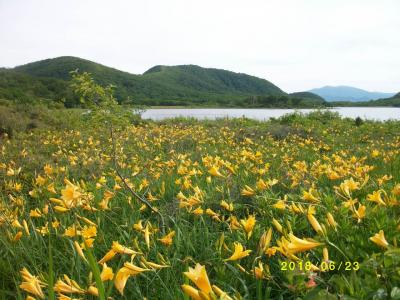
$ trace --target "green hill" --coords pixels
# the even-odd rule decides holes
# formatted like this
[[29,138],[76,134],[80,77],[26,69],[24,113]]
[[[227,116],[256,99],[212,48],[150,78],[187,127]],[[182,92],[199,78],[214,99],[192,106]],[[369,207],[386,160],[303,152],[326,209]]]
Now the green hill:
[[392,97],[375,100],[365,101],[367,102],[355,102],[357,103],[351,102],[330,102],[329,104],[333,106],[350,106],[371,107],[387,106],[392,107],[400,107],[400,93],[398,93]]
[[398,93],[392,97],[383,99],[380,99],[372,101],[367,102],[366,104],[370,106],[391,106],[400,107],[400,93]]
[[313,100],[317,101],[321,103],[325,102],[325,99],[322,97],[316,94],[309,92],[296,92],[289,94],[289,95],[294,98],[299,98]]
[[13,71],[29,75],[38,78],[46,78],[59,79],[65,81],[69,80],[70,76],[69,71],[78,69],[82,71],[90,72],[96,81],[102,84],[112,84],[116,86],[116,95],[119,100],[130,99],[139,104],[156,105],[186,105],[197,104],[220,105],[236,105],[249,96],[258,95],[286,95],[283,91],[268,81],[254,76],[217,69],[205,68],[193,65],[169,66],[157,66],[150,69],[142,75],[135,75],[76,57],[59,57],[52,59],[48,59],[16,67]]

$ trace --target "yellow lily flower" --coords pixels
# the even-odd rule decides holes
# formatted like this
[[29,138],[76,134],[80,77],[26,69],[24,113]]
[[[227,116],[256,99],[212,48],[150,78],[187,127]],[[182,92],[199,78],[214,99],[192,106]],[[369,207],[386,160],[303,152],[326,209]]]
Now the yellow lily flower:
[[215,293],[219,298],[219,299],[224,300],[233,300],[233,298],[231,298],[231,297],[227,295],[227,293],[222,290],[217,286],[216,285],[212,285],[212,288]]
[[247,196],[249,197],[255,195],[255,191],[250,187],[248,185],[244,185],[246,186],[242,189],[241,194],[243,196]]
[[167,246],[171,246],[173,241],[173,237],[175,236],[175,231],[171,231],[171,232],[164,236],[163,238],[159,239],[158,240],[163,244]]
[[267,232],[264,232],[260,239],[259,244],[259,250],[261,253],[266,251],[266,250],[270,245],[270,244],[272,237],[272,228],[269,228]]
[[311,239],[301,239],[295,236],[291,233],[289,235],[289,240],[285,239],[287,238],[282,237],[280,241],[278,241],[278,245],[277,250],[279,251],[283,254],[290,257],[291,256],[297,253],[307,251],[319,246],[323,244]]
[[206,266],[200,265],[202,264],[197,263],[194,269],[189,267],[189,271],[188,272],[184,272],[184,275],[190,279],[201,291],[208,295],[212,290],[208,277],[205,267]]
[[42,299],[46,298],[45,297],[43,292],[42,289],[45,285],[42,281],[40,281],[38,277],[31,274],[29,272],[26,268],[23,268],[20,272],[21,275],[24,281],[19,285],[20,288],[25,291]]
[[212,167],[207,171],[210,173],[210,174],[216,177],[225,177],[219,172],[219,168],[215,166],[214,166]]
[[203,300],[200,295],[198,290],[189,285],[183,284],[181,287],[184,293],[190,297],[194,300]]
[[327,220],[329,225],[336,229],[337,225],[337,222],[335,220],[333,216],[329,211],[327,214]]
[[365,217],[366,213],[366,206],[359,204],[357,211],[354,207],[354,209],[353,213],[354,211],[353,217],[357,218],[358,219],[358,223],[360,223],[363,218]]
[[321,226],[318,221],[314,216],[313,214],[308,213],[307,216],[308,220],[312,226],[314,230],[318,233],[323,233],[322,227]]
[[70,294],[76,293],[79,294],[85,294],[85,290],[80,287],[77,283],[77,282],[71,279],[66,275],[64,275],[64,281],[60,279],[58,280],[54,286],[54,291],[59,293]]
[[231,261],[238,260],[242,258],[246,257],[253,251],[251,250],[244,250],[244,249],[243,245],[238,242],[235,242],[234,245],[234,253],[228,258],[223,261]]
[[311,187],[308,191],[303,191],[303,194],[302,199],[306,201],[313,202],[319,202],[319,200],[316,194],[316,190],[315,189]]
[[254,215],[250,215],[247,219],[242,219],[240,222],[243,228],[247,234],[247,235],[248,240],[251,236],[253,230],[256,223],[256,219]]
[[383,200],[381,196],[381,190],[377,190],[379,191],[375,191],[371,194],[368,194],[366,199],[372,202],[376,202],[379,206],[380,205],[386,206],[386,204]]
[[138,267],[130,263],[126,262],[123,267],[119,270],[115,276],[114,283],[115,286],[122,296],[126,283],[130,276],[135,276],[141,273],[150,270]]
[[220,206],[224,208],[226,210],[230,212],[232,212],[234,210],[233,203],[229,203],[223,200],[220,202]]
[[379,231],[380,232],[371,237],[369,239],[376,244],[384,248],[388,248],[389,245],[385,238],[383,229]]
[[102,269],[101,275],[101,280],[104,281],[112,280],[114,278],[114,274],[112,268],[107,266],[106,262],[105,264],[104,262]]

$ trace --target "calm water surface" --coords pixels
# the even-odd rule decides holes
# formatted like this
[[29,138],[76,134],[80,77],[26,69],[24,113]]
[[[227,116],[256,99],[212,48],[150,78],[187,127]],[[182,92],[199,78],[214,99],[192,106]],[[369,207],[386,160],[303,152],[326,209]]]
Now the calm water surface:
[[[231,109],[222,109],[206,108],[202,109],[196,108],[184,109],[166,108],[164,109],[148,109],[142,114],[142,118],[146,119],[159,120],[180,117],[189,117],[199,119],[213,119],[229,117],[230,118],[245,117],[258,120],[266,120],[272,117],[279,117],[296,111],[306,113],[313,111],[313,109],[243,109],[239,108]],[[382,121],[391,119],[396,120],[400,120],[400,108],[388,107],[340,107],[329,109],[332,111],[336,111],[343,117],[348,117],[353,118],[360,117],[364,119],[374,120],[378,120]]]

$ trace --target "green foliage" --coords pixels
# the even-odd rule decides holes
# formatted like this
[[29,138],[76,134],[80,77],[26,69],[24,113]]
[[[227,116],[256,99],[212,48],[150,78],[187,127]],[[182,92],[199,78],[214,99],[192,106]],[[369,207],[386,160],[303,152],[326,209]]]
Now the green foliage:
[[6,134],[11,137],[16,133],[25,132],[29,132],[36,128],[41,129],[51,129],[56,130],[77,128],[81,126],[82,112],[81,110],[73,109],[54,109],[54,107],[39,103],[27,105],[22,103],[15,103],[11,101],[2,101],[0,104],[0,138]]
[[278,95],[280,96],[272,95],[267,96],[255,96],[247,98],[241,105],[244,106],[256,107],[273,108],[313,108],[324,107],[327,103],[323,99],[313,98],[301,98],[297,96],[285,95]]
[[66,106],[69,107],[75,106],[77,102],[68,86],[68,82],[54,78],[34,77],[27,74],[20,73],[13,70],[8,70],[4,69],[0,71],[0,99],[15,100],[21,103],[30,103],[34,102],[38,103],[42,102],[44,103],[57,102]]
[[88,72],[80,73],[76,71],[71,72],[72,77],[71,86],[73,90],[79,98],[83,107],[89,109],[88,114],[93,121],[105,124],[106,125],[127,125],[132,118],[132,115],[135,115],[133,109],[126,109],[121,105],[119,105],[114,95],[114,87],[111,85],[104,87],[96,83]]
[[330,105],[335,106],[349,106],[370,107],[383,106],[387,106],[400,107],[400,93],[399,93],[394,96],[389,98],[374,100],[369,101],[365,102],[330,102]]

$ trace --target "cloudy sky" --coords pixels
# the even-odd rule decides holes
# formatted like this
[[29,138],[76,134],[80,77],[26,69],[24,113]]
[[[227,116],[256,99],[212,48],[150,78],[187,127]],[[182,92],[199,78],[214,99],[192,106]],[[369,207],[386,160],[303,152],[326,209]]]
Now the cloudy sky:
[[154,65],[196,64],[201,66],[220,68],[255,75],[269,80],[288,92],[305,90],[326,85],[350,85],[374,91],[395,92],[400,91],[400,0],[281,0],[131,0],[127,1],[69,0],[0,0],[0,66],[11,67],[42,59],[66,55],[84,58],[133,73],[142,73]]

